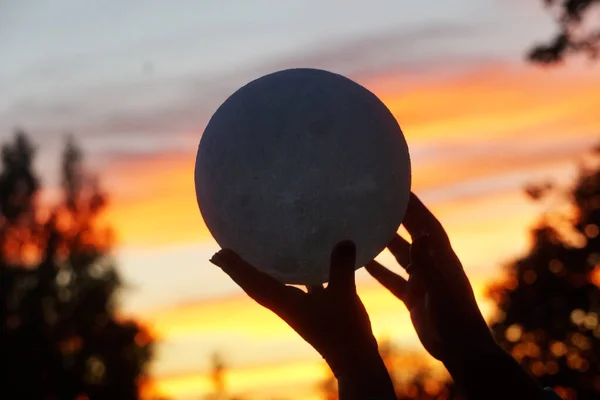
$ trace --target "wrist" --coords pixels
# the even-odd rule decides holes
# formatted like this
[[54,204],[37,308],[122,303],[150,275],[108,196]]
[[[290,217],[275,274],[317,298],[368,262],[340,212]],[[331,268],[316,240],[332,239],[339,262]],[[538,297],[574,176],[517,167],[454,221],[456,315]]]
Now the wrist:
[[360,375],[364,370],[376,369],[384,365],[379,352],[377,343],[373,337],[373,340],[363,341],[360,344],[343,346],[340,352],[334,356],[330,357],[326,357],[326,361],[336,377],[350,377]]
[[462,353],[461,356],[444,363],[449,372],[459,388],[465,392],[467,399],[473,399],[486,398],[491,400],[511,398],[517,400],[523,399],[532,400],[544,398],[542,388],[537,381],[524,369],[518,363],[512,356],[501,348],[499,344],[494,341],[474,347],[469,351]]
[[483,362],[489,363],[502,357],[505,353],[489,332],[475,339],[472,339],[459,344],[455,344],[453,351],[442,360],[445,366],[449,371],[456,370],[462,371],[480,368]]
[[373,354],[354,354],[350,357],[346,358],[343,365],[338,365],[334,373],[338,379],[344,378],[348,378],[352,379],[359,376],[363,377],[367,377],[371,375],[377,375],[382,371],[387,371],[384,363],[378,352]]
[[337,372],[336,376],[338,383],[339,398],[346,400],[396,400],[395,391],[390,377],[386,367],[380,355],[376,355],[362,356],[349,361],[343,368]]
[[447,358],[443,360],[444,365],[452,375],[470,375],[471,371],[480,369],[484,366],[493,365],[497,363],[505,354],[504,350],[492,339],[492,341],[485,341],[462,347]]

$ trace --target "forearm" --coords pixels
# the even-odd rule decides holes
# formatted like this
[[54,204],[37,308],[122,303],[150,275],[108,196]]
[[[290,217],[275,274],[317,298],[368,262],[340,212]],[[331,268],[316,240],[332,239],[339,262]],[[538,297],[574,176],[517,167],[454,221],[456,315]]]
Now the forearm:
[[345,373],[338,377],[338,384],[339,400],[395,400],[395,391],[389,374],[382,360],[380,362],[367,365],[362,365],[350,372]]
[[466,352],[466,356],[459,360],[455,360],[445,363],[456,384],[464,393],[469,400],[477,400],[481,399],[498,400],[512,399],[517,400],[534,400],[543,399],[544,394],[541,385],[526,371],[519,365],[515,359],[498,345],[494,343],[485,347]]
[[336,373],[338,384],[339,400],[396,400],[394,388],[391,379],[383,361],[378,353],[365,356],[355,357]]

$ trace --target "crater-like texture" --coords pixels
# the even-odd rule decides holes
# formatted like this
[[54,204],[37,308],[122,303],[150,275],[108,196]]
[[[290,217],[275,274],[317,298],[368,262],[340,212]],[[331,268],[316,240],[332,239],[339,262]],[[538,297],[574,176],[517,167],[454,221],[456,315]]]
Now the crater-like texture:
[[367,263],[383,250],[401,223],[409,199],[411,175],[407,144],[398,124],[386,106],[370,91],[341,75],[314,69],[290,69],[270,74],[251,82],[237,91],[222,104],[210,120],[201,139],[196,159],[195,180],[197,199],[205,223],[221,247],[232,249],[257,268],[286,283],[301,284],[316,284],[328,281],[330,254],[334,244],[348,238],[357,244],[357,268]]

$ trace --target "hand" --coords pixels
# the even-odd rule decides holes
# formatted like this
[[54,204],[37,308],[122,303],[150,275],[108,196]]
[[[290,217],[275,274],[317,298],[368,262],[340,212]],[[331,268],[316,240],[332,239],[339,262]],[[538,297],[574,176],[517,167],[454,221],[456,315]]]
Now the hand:
[[517,400],[543,399],[544,393],[538,382],[532,377],[507,353],[502,350],[493,338],[477,305],[472,288],[459,260],[452,248],[448,237],[441,224],[415,195],[411,194],[407,212],[403,223],[413,240],[411,245],[397,234],[388,247],[400,265],[408,271],[409,280],[402,278],[374,261],[366,266],[367,271],[401,300],[405,303],[410,312],[412,322],[423,345],[431,355],[443,362],[457,384],[465,393],[469,399],[482,399],[497,400],[510,398]]
[[459,260],[452,248],[448,237],[442,225],[413,193],[411,197],[403,224],[413,239],[412,245],[397,234],[388,247],[398,262],[409,274],[408,281],[374,261],[366,266],[367,271],[398,298],[404,302],[410,312],[412,322],[423,345],[432,356],[445,363],[464,358],[466,354],[491,348],[495,343],[476,302],[472,288]]
[[285,285],[268,275],[257,270],[232,251],[224,249],[215,254],[210,261],[221,268],[227,274],[253,299],[276,314],[317,350],[326,361],[340,382],[340,397],[355,399],[366,399],[374,396],[380,399],[395,399],[391,381],[379,354],[376,340],[372,332],[369,317],[357,293],[354,279],[356,248],[352,242],[346,241],[337,245],[333,250],[331,258],[329,283],[326,289],[321,285],[309,287],[308,294],[295,287]]

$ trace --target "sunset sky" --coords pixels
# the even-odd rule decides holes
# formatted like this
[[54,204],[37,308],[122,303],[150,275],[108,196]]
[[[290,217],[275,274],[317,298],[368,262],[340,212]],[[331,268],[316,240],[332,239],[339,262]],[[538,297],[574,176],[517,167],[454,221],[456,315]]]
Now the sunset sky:
[[[551,179],[565,184],[576,174],[578,162],[600,137],[600,72],[578,59],[556,69],[543,69],[526,64],[523,56],[531,44],[549,38],[556,28],[538,0],[447,0],[437,2],[311,0],[274,1],[156,0],[7,0],[0,3],[0,142],[10,137],[16,126],[30,131],[39,147],[38,167],[52,195],[57,183],[59,157],[65,133],[74,133],[112,198],[107,217],[119,235],[117,254],[120,270],[129,285],[121,297],[122,313],[146,322],[161,342],[151,370],[158,390],[176,399],[196,398],[212,390],[206,373],[214,350],[222,353],[231,368],[230,391],[250,395],[287,394],[286,398],[311,398],[325,369],[318,354],[281,321],[243,295],[241,290],[207,260],[218,248],[205,227],[196,206],[193,184],[193,158],[203,130],[212,113],[236,88],[261,75],[289,67],[315,67],[341,73],[364,85],[380,97],[393,112],[408,139],[413,165],[414,191],[432,208],[446,227],[488,315],[491,309],[481,295],[486,284],[502,275],[501,265],[528,248],[528,229],[549,205],[531,203],[522,193],[523,184]],[[412,351],[421,350],[404,307],[360,270],[357,275],[360,293],[371,316],[375,332]],[[384,253],[381,262],[393,267],[391,257]]]

